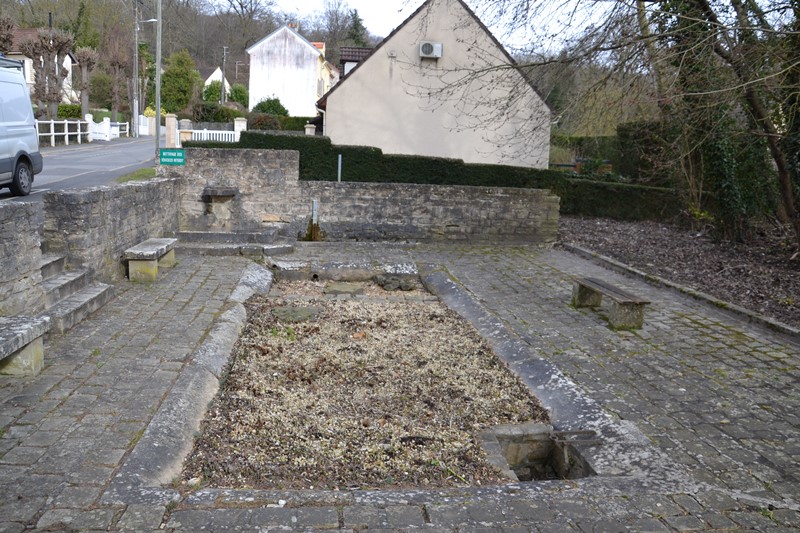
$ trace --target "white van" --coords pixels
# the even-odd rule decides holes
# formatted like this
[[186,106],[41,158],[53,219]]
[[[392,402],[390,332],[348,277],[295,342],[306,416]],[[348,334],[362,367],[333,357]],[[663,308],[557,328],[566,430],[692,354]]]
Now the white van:
[[0,188],[8,187],[14,195],[24,196],[30,193],[35,174],[41,172],[43,165],[42,157],[39,151],[38,137],[28,88],[24,79],[22,62],[11,60],[0,56]]

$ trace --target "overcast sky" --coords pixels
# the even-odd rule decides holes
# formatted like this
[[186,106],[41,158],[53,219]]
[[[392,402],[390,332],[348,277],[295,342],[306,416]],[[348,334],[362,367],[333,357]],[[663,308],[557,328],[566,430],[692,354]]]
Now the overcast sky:
[[[347,0],[348,8],[357,10],[367,29],[370,33],[383,37],[387,36],[393,29],[399,25],[422,4],[424,0]],[[275,0],[278,9],[287,13],[297,13],[301,18],[315,12],[323,12],[325,0]]]

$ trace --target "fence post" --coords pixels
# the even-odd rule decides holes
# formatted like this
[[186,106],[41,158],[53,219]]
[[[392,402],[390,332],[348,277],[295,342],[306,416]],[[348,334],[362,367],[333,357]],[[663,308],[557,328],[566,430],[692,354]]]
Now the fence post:
[[165,144],[164,148],[176,148],[178,145],[178,137],[177,133],[178,129],[177,119],[177,115],[170,113],[165,116],[165,126],[166,130],[165,135]]
[[69,123],[67,119],[65,119],[64,122],[64,128],[65,146],[69,146]]
[[92,142],[92,126],[94,123],[92,114],[85,114],[85,119],[87,123],[87,137],[89,142]]
[[241,132],[247,130],[247,122],[246,118],[242,117],[238,117],[234,119],[234,142],[239,142],[240,138]]
[[55,129],[54,127],[55,121],[51,120],[50,123],[51,145],[51,147],[55,147]]

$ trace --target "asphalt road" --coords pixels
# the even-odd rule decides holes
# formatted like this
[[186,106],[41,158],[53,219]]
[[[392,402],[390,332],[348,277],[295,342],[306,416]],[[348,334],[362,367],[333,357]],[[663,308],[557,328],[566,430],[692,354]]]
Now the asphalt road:
[[0,189],[0,201],[42,201],[43,193],[50,190],[60,190],[92,187],[111,184],[118,178],[141,168],[154,166],[155,142],[154,137],[141,137],[137,139],[123,138],[108,142],[100,141],[76,145],[54,147],[44,146],[40,147],[44,162],[43,172],[35,176],[32,193],[26,197],[13,197],[8,189]]

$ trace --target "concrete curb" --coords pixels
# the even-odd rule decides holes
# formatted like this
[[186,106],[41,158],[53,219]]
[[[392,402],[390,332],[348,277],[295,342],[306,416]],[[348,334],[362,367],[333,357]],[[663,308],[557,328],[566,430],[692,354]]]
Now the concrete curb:
[[272,273],[266,268],[251,263],[244,271],[237,286],[229,298],[223,311],[179,375],[174,385],[121,469],[110,484],[102,499],[107,504],[165,504],[180,499],[179,491],[163,487],[181,472],[183,459],[190,450],[195,434],[199,429],[208,406],[218,391],[220,378],[229,359],[233,348],[246,321],[246,311],[242,303],[255,293],[265,294],[269,292],[273,279]]
[[639,278],[653,285],[668,288],[709,304],[736,317],[746,319],[749,323],[759,325],[792,338],[793,342],[800,342],[800,330],[778,321],[731,303],[723,301],[708,294],[645,272],[611,258],[576,245],[562,243],[558,245],[565,250],[614,271]]

